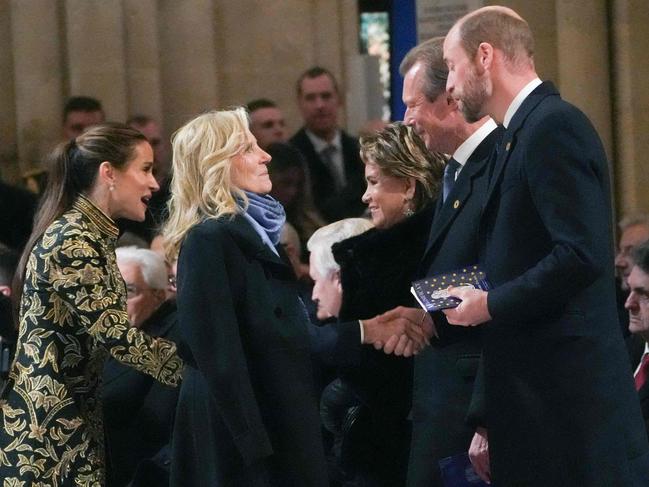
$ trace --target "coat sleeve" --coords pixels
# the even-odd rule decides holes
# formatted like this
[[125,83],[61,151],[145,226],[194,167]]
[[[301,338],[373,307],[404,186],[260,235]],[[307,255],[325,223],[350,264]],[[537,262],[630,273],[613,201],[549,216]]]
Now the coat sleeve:
[[528,186],[535,212],[540,219],[551,244],[547,255],[523,274],[489,292],[488,306],[492,318],[514,323],[562,312],[568,302],[598,278],[609,263],[607,258],[608,248],[607,232],[609,214],[605,155],[598,138],[589,121],[579,112],[566,109],[547,117],[530,130],[526,147],[522,147],[521,183]]
[[[67,322],[74,326],[81,325],[90,336],[99,344],[105,346],[111,355],[121,362],[148,374],[163,383],[175,386],[181,381],[183,361],[177,356],[175,343],[166,340],[153,338],[134,327],[129,326],[127,314],[119,290],[112,288],[106,257],[96,240],[86,233],[70,231],[60,245],[55,246],[45,261],[44,271],[47,275],[54,291],[49,298],[52,306],[49,317],[61,323]],[[74,362],[76,350],[66,350],[66,360]],[[36,266],[34,254],[32,265]]]
[[270,441],[261,418],[251,381],[241,338],[240,327],[245,326],[236,314],[230,272],[225,260],[235,258],[236,245],[222,225],[209,226],[210,231],[199,225],[187,237],[180,252],[178,268],[178,294],[177,299],[179,326],[182,338],[190,350],[197,367],[205,378],[210,394],[244,461],[250,464],[273,453]]
[[311,352],[315,357],[328,366],[343,367],[355,366],[360,364],[361,352],[363,346],[361,343],[360,324],[356,321],[327,324],[318,327],[309,321],[308,327],[310,342]]

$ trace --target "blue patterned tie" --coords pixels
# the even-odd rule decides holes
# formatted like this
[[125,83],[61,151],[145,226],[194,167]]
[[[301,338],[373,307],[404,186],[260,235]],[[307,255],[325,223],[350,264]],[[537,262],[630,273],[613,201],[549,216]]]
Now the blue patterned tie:
[[460,165],[455,159],[451,158],[447,163],[444,171],[443,180],[443,201],[446,201],[448,195],[451,191],[455,183],[455,179],[457,171]]

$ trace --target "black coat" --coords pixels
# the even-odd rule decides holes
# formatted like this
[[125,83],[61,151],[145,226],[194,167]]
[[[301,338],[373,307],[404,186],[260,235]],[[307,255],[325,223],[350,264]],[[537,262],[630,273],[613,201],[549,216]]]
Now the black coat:
[[0,181],[0,213],[0,243],[4,244],[21,253],[24,246],[29,238],[32,230],[33,220],[38,204],[38,197],[34,194],[22,188],[12,186]]
[[290,139],[290,143],[301,151],[307,161],[311,180],[312,192],[315,206],[323,217],[330,222],[336,221],[344,218],[359,216],[365,211],[365,205],[360,201],[365,189],[364,176],[364,165],[360,157],[358,141],[345,132],[341,130],[341,140],[343,161],[347,185],[340,191],[336,192],[333,178],[328,167],[322,161],[303,127]]
[[[438,463],[440,459],[467,451],[474,431],[464,420],[472,397],[473,387],[481,351],[481,331],[479,327],[469,328],[450,326],[442,312],[433,316],[439,336],[415,358],[412,410],[413,431],[408,476],[409,487],[438,486],[442,484]],[[500,129],[495,129],[477,147],[467,161],[446,201],[439,198],[425,253],[419,268],[419,278],[453,271],[468,265],[477,264],[479,257],[478,225],[488,182],[490,156],[502,133]]]
[[610,197],[607,160],[599,138],[588,119],[576,108],[562,100],[553,85],[545,82],[531,93],[516,112],[500,144],[480,227],[485,269],[495,288],[488,293],[488,307],[493,320],[482,326],[486,408],[491,464],[494,483],[501,486],[594,486],[631,485],[630,462],[648,452],[647,440],[617,318],[614,287]]
[[[432,207],[420,212],[385,230],[372,229],[364,233],[333,245],[332,249],[334,256],[340,267],[343,298],[339,316],[340,321],[368,319],[401,305],[412,306],[414,299],[410,291],[411,284],[416,275],[419,262],[425,248],[432,218]],[[361,395],[367,397],[367,404],[377,404],[381,409],[390,408],[404,417],[409,413],[410,401],[412,360],[385,354],[367,345],[363,350],[363,365],[346,370],[345,376],[357,385]],[[394,380],[393,383],[374,371],[377,366],[384,368]],[[401,397],[395,397],[395,386],[397,391],[404,393]],[[392,397],[389,404],[385,403],[386,394]]]
[[[340,264],[343,299],[339,317],[341,321],[371,318],[400,305],[413,306],[414,299],[410,292],[411,283],[415,276],[420,259],[425,247],[432,217],[432,209],[426,209],[388,229],[382,230],[373,229],[334,245],[332,249],[336,261]],[[411,401],[413,360],[386,354],[367,345],[360,350],[360,361],[357,366],[342,368],[340,374],[372,413],[377,448],[374,454],[375,463],[374,468],[383,485],[403,485],[405,478],[409,437],[409,426],[407,422]]]
[[[104,366],[102,394],[105,432],[107,448],[107,487],[125,486],[133,477],[140,462],[153,457],[170,442],[179,389],[161,384],[149,376],[111,358]],[[151,336],[165,338],[177,343],[179,338],[176,309],[174,302],[166,301],[142,325],[140,329]]]
[[230,219],[206,220],[190,229],[181,249],[178,267],[178,314],[181,338],[180,348],[187,361],[179,398],[173,440],[172,485],[183,486],[327,486],[328,482],[319,425],[317,402],[314,396],[305,311],[295,290],[293,270],[266,246],[248,221],[241,214]]
[[[627,336],[626,340],[627,348],[631,362],[631,368],[635,371],[638,367],[644,353],[646,341],[641,336],[634,334]],[[645,425],[646,432],[649,438],[649,381],[647,381],[638,392],[638,396]]]

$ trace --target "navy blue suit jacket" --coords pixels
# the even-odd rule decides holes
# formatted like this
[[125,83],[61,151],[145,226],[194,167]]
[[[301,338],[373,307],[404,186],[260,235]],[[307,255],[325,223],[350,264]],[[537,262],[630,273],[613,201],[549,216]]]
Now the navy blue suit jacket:
[[[438,465],[440,459],[463,452],[467,450],[474,430],[466,424],[465,418],[472,396],[473,384],[481,352],[481,331],[478,327],[472,328],[457,327],[449,325],[443,313],[435,313],[434,320],[440,339],[432,339],[432,346],[423,350],[415,359],[412,412],[413,428],[408,480],[408,487],[442,485]],[[431,276],[456,270],[464,266],[476,264],[479,258],[478,226],[488,182],[490,156],[502,133],[502,129],[495,129],[477,147],[467,161],[446,201],[438,200],[425,252],[419,266],[419,277]]]
[[489,292],[488,307],[493,320],[483,326],[485,395],[493,481],[500,485],[631,485],[628,461],[645,453],[648,447],[630,369],[618,323],[615,304],[609,179],[607,160],[599,137],[584,113],[561,99],[553,84],[543,83],[525,99],[508,126],[499,148],[480,226],[484,267],[495,288]]

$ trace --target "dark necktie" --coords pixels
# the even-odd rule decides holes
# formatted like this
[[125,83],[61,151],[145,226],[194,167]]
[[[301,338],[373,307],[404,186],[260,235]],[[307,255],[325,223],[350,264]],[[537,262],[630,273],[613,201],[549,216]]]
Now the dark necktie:
[[644,386],[649,376],[649,353],[645,353],[642,358],[640,367],[635,377],[635,382],[637,392]]
[[455,183],[455,179],[457,171],[460,165],[455,159],[451,158],[447,163],[444,171],[443,180],[443,201],[446,201],[448,195],[451,191]]
[[337,147],[332,144],[328,145],[320,151],[320,155],[322,160],[327,167],[332,178],[334,182],[334,185],[337,191],[341,190],[344,186],[344,182],[343,178],[338,169],[334,161],[334,155],[337,151]]

